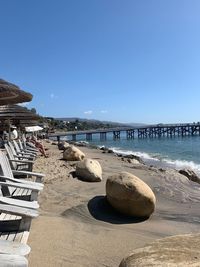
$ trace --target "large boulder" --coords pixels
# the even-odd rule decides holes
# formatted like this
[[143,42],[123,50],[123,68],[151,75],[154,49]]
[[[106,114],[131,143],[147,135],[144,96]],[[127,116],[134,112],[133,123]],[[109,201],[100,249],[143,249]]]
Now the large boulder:
[[200,243],[200,234],[190,234],[186,235],[180,235],[169,237],[154,241],[154,242],[148,245],[143,248],[135,249],[132,254],[122,260],[119,267],[144,267],[148,266],[155,267],[180,267],[191,266],[195,267],[200,266],[200,253],[199,249]]
[[149,217],[153,212],[155,208],[156,199],[154,194],[150,187],[140,179],[132,174],[127,172],[123,172],[111,176],[107,179],[106,186],[106,191],[107,199],[111,206],[121,213],[129,216],[142,217]]
[[61,150],[65,150],[69,145],[66,141],[62,141],[58,143],[58,149]]
[[63,159],[70,161],[79,161],[84,159],[85,155],[83,152],[74,146],[72,145],[73,146],[69,146],[64,150],[63,155]]
[[76,166],[76,175],[82,179],[82,180],[92,182],[100,182],[102,179],[102,169],[100,163],[96,160],[89,159],[85,159],[82,161],[77,163]]

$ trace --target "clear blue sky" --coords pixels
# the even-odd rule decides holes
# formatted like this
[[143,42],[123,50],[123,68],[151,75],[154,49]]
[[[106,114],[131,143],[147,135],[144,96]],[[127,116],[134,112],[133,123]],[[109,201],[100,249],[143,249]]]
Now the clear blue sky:
[[74,116],[126,122],[158,123],[165,122],[187,122],[200,121],[200,0],[72,0],[0,0],[1,9],[0,22],[0,77],[17,84],[23,89],[31,92],[34,96],[33,101],[26,107],[34,107],[41,115],[57,117],[70,117]]

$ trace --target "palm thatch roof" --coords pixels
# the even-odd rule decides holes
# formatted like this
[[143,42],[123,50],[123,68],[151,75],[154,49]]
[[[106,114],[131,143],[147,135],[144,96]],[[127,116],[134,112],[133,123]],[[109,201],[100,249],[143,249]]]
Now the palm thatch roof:
[[37,120],[40,118],[39,115],[36,114],[32,112],[25,107],[24,107],[17,105],[2,105],[4,106],[0,106],[0,121],[11,119],[9,120]]
[[31,101],[33,96],[29,93],[22,90],[17,86],[2,79],[0,79],[0,105],[14,104]]
[[38,125],[38,122],[36,120],[32,120],[28,119],[30,120],[22,119],[24,120],[14,120],[14,125],[17,125],[15,126],[19,125],[23,127],[28,126],[34,126]]

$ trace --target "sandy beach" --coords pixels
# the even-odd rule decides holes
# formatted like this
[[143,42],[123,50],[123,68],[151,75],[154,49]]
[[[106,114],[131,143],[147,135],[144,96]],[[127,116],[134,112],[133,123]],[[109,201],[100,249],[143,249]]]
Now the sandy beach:
[[[45,173],[46,177],[44,179],[45,188],[39,197],[40,209],[40,216],[32,222],[30,237],[28,242],[32,249],[29,258],[30,267],[41,266],[97,267],[102,266],[113,267],[119,266],[121,259],[131,253],[134,249],[139,248],[155,240],[165,237],[179,234],[198,233],[200,218],[199,213],[200,189],[199,185],[189,180],[184,176],[173,170],[167,170],[159,169],[141,164],[134,164],[123,160],[113,154],[104,153],[100,150],[84,147],[79,148],[85,153],[86,157],[98,160],[102,166],[103,172],[103,181],[98,183],[90,183],[81,181],[72,175],[75,163],[62,160],[62,151],[59,151],[56,145],[45,142],[45,146],[48,148],[49,158],[39,157],[34,166],[34,171]],[[105,183],[108,176],[123,171],[127,171],[139,177],[151,187],[156,197],[157,201],[156,210],[148,220],[142,221],[137,220],[120,216],[110,208],[105,199]]]

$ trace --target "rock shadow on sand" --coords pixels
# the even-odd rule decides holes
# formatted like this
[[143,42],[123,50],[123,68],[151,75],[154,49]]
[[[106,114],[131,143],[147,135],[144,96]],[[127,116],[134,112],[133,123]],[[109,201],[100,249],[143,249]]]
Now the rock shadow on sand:
[[120,213],[113,209],[111,205],[108,202],[106,196],[95,196],[95,197],[91,199],[88,203],[88,209],[91,215],[97,220],[98,220],[113,224],[125,224],[140,223],[145,221],[149,218],[147,217],[142,217],[144,218],[138,217],[133,217],[124,215]]
[[77,177],[76,171],[71,171],[70,174],[72,177],[73,178],[79,180],[83,182],[88,183],[88,181],[86,181],[80,177],[78,175]]

